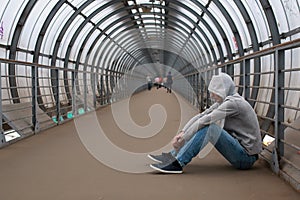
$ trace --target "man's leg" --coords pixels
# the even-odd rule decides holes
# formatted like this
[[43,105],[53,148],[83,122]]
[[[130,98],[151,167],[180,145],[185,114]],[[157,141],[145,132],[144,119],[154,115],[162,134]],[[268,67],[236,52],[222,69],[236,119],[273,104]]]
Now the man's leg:
[[200,151],[201,150],[206,146],[209,141],[207,135],[207,133],[211,126],[207,126],[205,127],[204,127],[194,134],[194,136],[188,141],[185,144],[179,151],[179,152],[172,151],[171,153],[173,154],[180,164],[183,167],[189,163]]
[[228,134],[221,134],[221,136],[217,142],[216,141],[215,147],[235,168],[240,169],[248,169],[252,167],[255,162],[258,158],[258,155],[248,155],[246,151],[241,145],[238,141],[238,140],[234,138],[229,134],[226,132]]
[[212,124],[201,129],[197,132],[195,134],[180,150],[176,155],[173,150],[172,152],[182,167],[188,164],[210,141],[222,155],[235,167],[239,169],[247,169],[251,167],[257,159],[257,156],[249,156],[244,149],[235,138],[234,138],[228,133],[224,130],[218,126],[214,124]]

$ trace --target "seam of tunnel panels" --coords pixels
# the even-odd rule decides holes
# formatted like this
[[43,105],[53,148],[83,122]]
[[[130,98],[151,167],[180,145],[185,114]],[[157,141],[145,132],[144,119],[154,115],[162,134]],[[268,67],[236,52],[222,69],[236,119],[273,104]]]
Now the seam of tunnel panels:
[[[220,26],[224,27],[225,26],[224,30],[226,30],[225,34],[228,35],[226,39],[228,39],[230,44],[231,52],[237,51],[236,50],[235,45],[237,45],[238,54],[241,56],[244,54],[242,42],[240,35],[236,26],[231,17],[223,5],[226,5],[226,2],[223,2],[222,4],[218,1],[212,0],[212,2],[210,5],[210,7],[216,6],[218,8],[216,9],[211,9],[211,13],[215,16],[216,16],[217,21],[221,22],[220,23]],[[234,41],[230,38],[235,38],[235,41]],[[215,12],[219,12],[218,13],[213,13],[213,11]],[[218,14],[219,13],[220,13],[220,15]],[[221,16],[223,17],[219,17],[220,16]]]
[[[197,15],[197,13],[192,10],[184,5],[185,4],[178,4],[182,6],[184,6],[188,11],[189,9],[189,12],[193,13],[196,17]],[[206,26],[210,28],[208,29],[210,33],[213,37],[214,39],[218,38],[213,35],[215,35],[214,31],[209,27],[211,26]],[[204,24],[206,24],[205,19],[204,21],[204,17],[203,19],[202,17],[198,19]],[[224,54],[222,52],[224,51],[220,51],[220,55]],[[220,40],[215,40],[218,41]],[[220,42],[215,42],[218,43]],[[220,48],[219,50],[221,50]]]
[[[230,45],[228,41],[227,37],[224,31],[223,30],[223,29],[219,23],[216,19],[208,9],[198,2],[193,0],[194,3],[200,7],[203,11],[209,18],[215,26],[215,27],[218,31],[218,32],[221,36],[223,40],[222,42],[224,42],[224,45],[227,51],[227,57],[231,60],[233,58],[232,54],[230,50]],[[181,6],[183,6],[182,4]]]
[[[193,31],[190,31],[194,34],[195,34],[202,44],[208,55],[210,55],[208,50],[207,49],[206,45],[204,45],[204,43],[202,41],[201,37],[198,37],[197,33],[194,33],[196,32],[192,29],[196,29],[194,28],[198,27],[197,31],[198,30],[199,30],[198,24],[194,21],[190,20],[189,19],[189,17],[183,13],[179,13],[180,15],[184,16],[185,20],[186,19],[191,22],[191,24],[195,25],[194,26],[191,30]],[[178,13],[176,9],[174,9],[170,7],[167,9],[173,9],[173,11]],[[204,36],[206,35],[204,34],[203,34]],[[189,34],[191,34],[190,32]]]
[[[149,32],[151,32],[150,30]],[[153,32],[155,32],[154,30]],[[167,34],[167,33],[166,32],[166,34]]]
[[[73,36],[73,40],[72,38],[73,42],[71,41],[69,45],[69,50],[73,45],[74,44],[76,37],[79,35],[80,31],[80,27]],[[79,26],[83,28],[84,27],[87,22],[88,24],[88,19],[86,19],[84,23]],[[91,18],[91,16],[88,17]],[[78,58],[77,59],[78,61]]]

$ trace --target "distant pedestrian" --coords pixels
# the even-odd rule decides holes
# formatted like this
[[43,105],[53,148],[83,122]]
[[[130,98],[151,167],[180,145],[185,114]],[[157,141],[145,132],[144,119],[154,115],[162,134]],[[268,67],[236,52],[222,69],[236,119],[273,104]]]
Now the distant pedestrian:
[[167,93],[171,93],[172,91],[173,78],[171,73],[169,70],[166,80],[166,86],[165,84],[167,91]]
[[163,80],[162,77],[156,77],[155,80],[155,84],[157,87],[157,89],[161,88]]
[[150,76],[147,76],[146,79],[149,92],[150,91],[152,87],[152,80]]

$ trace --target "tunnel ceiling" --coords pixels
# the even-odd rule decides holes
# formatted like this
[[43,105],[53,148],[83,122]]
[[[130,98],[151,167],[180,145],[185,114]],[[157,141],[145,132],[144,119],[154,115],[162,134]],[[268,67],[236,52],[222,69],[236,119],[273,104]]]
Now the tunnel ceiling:
[[[10,59],[23,60],[31,62],[61,67],[94,71],[126,72],[134,67],[148,63],[158,63],[168,66],[185,73],[190,73],[195,70],[209,67],[273,45],[279,44],[283,41],[292,40],[295,33],[299,33],[298,23],[294,16],[299,14],[299,5],[298,0],[250,0],[246,1],[234,0],[145,0],[53,0],[49,1],[27,0],[1,0],[1,53]],[[14,70],[12,66],[9,74],[14,75]],[[156,74],[161,72],[153,70]],[[14,85],[13,79],[10,85]]]

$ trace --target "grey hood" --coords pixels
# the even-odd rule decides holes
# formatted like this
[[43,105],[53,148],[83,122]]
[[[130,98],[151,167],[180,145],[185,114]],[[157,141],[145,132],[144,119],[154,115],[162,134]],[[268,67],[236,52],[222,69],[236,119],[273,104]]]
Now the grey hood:
[[232,79],[228,74],[224,73],[220,73],[219,75],[214,75],[212,78],[208,88],[209,92],[212,92],[216,94],[221,97],[224,101],[226,97],[235,94],[235,85]]

